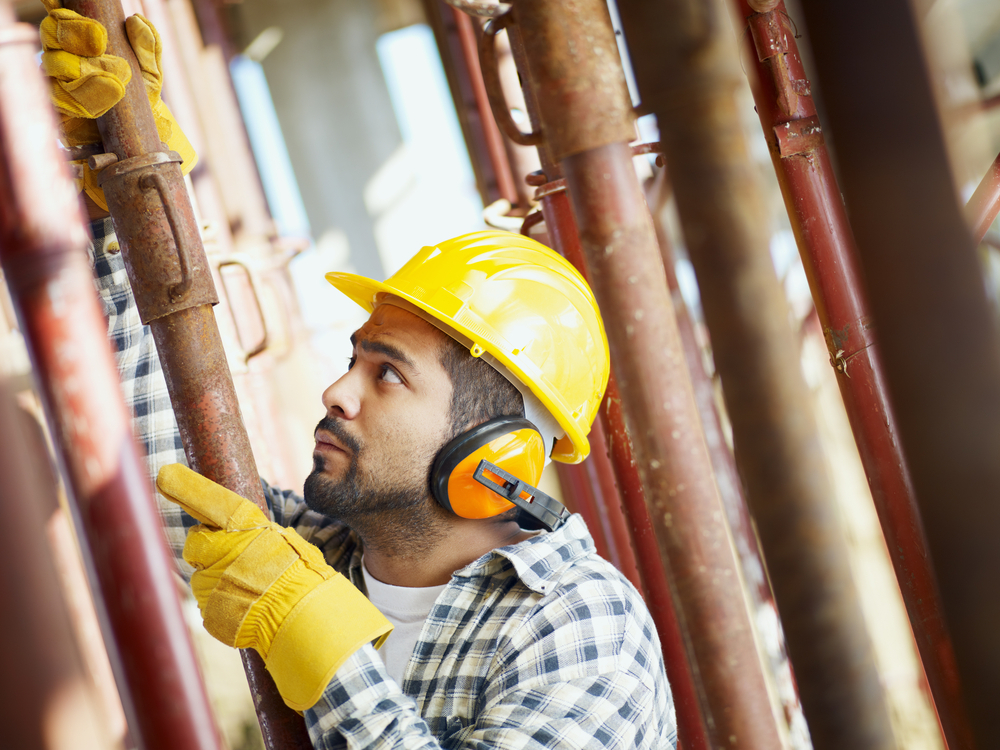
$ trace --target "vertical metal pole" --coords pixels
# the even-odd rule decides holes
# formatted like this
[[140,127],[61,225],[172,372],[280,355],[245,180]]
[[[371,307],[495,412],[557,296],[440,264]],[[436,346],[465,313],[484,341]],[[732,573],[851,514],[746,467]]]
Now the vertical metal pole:
[[770,259],[761,193],[743,135],[734,92],[741,83],[725,9],[715,1],[667,0],[656,3],[621,0],[619,7],[644,107],[656,113],[688,250],[697,275],[713,351],[734,433],[736,457],[759,533],[811,737],[816,748],[892,748],[894,741],[865,625],[851,577],[846,546],[840,530],[812,408],[801,372],[797,347],[788,324],[787,307]]
[[499,199],[505,199],[513,205],[519,203],[518,188],[511,170],[504,146],[503,137],[491,116],[487,95],[479,67],[476,38],[472,19],[441,0],[424,0],[423,6],[434,33],[475,175],[478,188],[484,203],[488,205]]
[[613,469],[607,449],[607,441],[602,423],[599,419],[592,427],[590,437],[593,446],[591,456],[582,465],[591,486],[598,488],[599,503],[598,508],[609,539],[617,560],[614,564],[639,591],[644,588],[632,545],[627,520],[623,512],[621,497],[616,485]]
[[971,225],[973,237],[977,243],[982,241],[986,233],[1000,211],[1000,154],[991,164],[979,186],[969,200],[966,207],[966,213]]
[[782,0],[765,12],[758,12],[745,0],[738,0],[739,9],[748,24],[745,45],[756,75],[749,75],[756,105],[809,282],[843,398],[927,678],[949,746],[954,750],[971,746],[971,731],[961,695],[953,648],[945,628],[942,610],[907,464],[896,432],[895,419],[889,400],[874,331],[857,264],[857,253],[791,25]]
[[75,502],[74,509],[86,553],[100,588],[109,645],[117,663],[117,678],[131,726],[146,748],[219,748],[218,734],[206,698],[172,578],[172,566],[118,384],[118,377],[86,258],[87,238],[77,196],[56,147],[56,123],[33,55],[37,38],[34,28],[15,24],[10,5],[1,3],[0,16],[0,257],[31,355],[63,470]]
[[[601,430],[621,502],[620,509],[627,523],[646,602],[656,626],[673,695],[680,741],[685,750],[708,750],[708,740],[699,703],[698,693],[658,542],[645,500],[642,483],[626,425],[615,373],[616,363],[612,361],[612,367],[600,417]],[[537,145],[542,174],[532,178],[534,182],[544,181],[539,189],[541,210],[552,246],[589,279],[578,230],[565,188],[554,190],[544,189],[562,179],[561,167],[554,162],[547,144],[540,141]],[[507,28],[511,51],[520,79],[526,109],[532,128],[540,128],[537,92],[529,72],[522,41],[516,23]],[[496,112],[506,107],[499,84],[499,77],[486,76],[492,109]],[[495,67],[489,38],[483,37],[480,51],[483,69],[489,73]],[[595,428],[593,443],[600,442]]]
[[[627,526],[607,455],[594,450],[586,462],[580,465],[559,464],[556,468],[568,503],[583,515],[600,555],[614,564],[636,587],[641,589],[641,580],[634,553],[629,544]],[[451,8],[455,15],[463,40],[463,49],[471,43],[473,51],[466,50],[464,60],[468,68],[462,77],[471,81],[481,93],[483,102],[479,110],[485,113],[495,105],[505,107],[500,68],[492,38],[482,46],[484,54],[482,58],[474,52],[476,43],[471,18],[455,8]],[[517,183],[525,194],[522,204],[527,206],[530,201],[526,194],[528,174],[513,174],[514,162],[496,155],[491,162],[498,175],[507,174],[504,182]],[[558,243],[572,241],[579,245],[566,197],[562,194],[560,207],[572,228],[572,240],[566,234],[554,239]],[[537,152],[546,172],[551,175],[558,175],[558,167],[552,161],[544,144],[538,144]],[[523,51],[514,29],[509,38],[514,65],[523,66]],[[536,118],[533,94],[525,89],[523,93],[529,118]],[[503,137],[495,120],[487,115],[482,115],[499,139]],[[543,212],[552,214],[550,201],[554,196],[542,198]],[[599,445],[604,442],[599,435],[591,441]],[[486,66],[486,77],[481,66]],[[556,250],[563,252],[557,243]]]
[[[733,454],[725,436],[716,397],[716,387],[704,364],[702,348],[697,338],[693,320],[681,294],[675,268],[673,249],[662,222],[656,220],[656,214],[662,204],[653,208],[654,221],[670,292],[674,302],[679,332],[692,380],[692,384],[721,497],[742,569],[755,621],[759,627],[762,621],[777,617],[777,607],[767,575],[758,541],[749,512]],[[782,711],[792,732],[797,723],[805,721],[794,678],[785,683],[778,682],[777,689]],[[774,639],[762,637],[762,649],[766,653],[773,675],[782,675],[790,666],[783,631]],[[665,185],[667,175],[664,170],[659,176]],[[647,200],[652,204],[655,199],[647,193]]]
[[[105,147],[118,161],[102,171],[100,178],[113,218],[141,319],[151,327],[189,463],[193,469],[267,509],[211,306],[218,300],[178,163],[162,150],[138,66],[125,35],[123,10],[119,0],[70,0],[64,5],[102,23],[108,31],[108,52],[128,60],[133,72],[123,100],[97,121]],[[271,748],[311,747],[303,720],[284,704],[256,652],[243,651],[243,659],[265,741]]]
[[652,222],[638,183],[628,142],[634,137],[631,108],[606,4],[601,0],[582,0],[569,4],[546,0],[534,0],[513,6],[531,76],[537,92],[542,135],[563,170],[593,288],[603,312],[622,401],[650,515],[661,548],[690,659],[699,681],[699,696],[708,734],[713,746],[778,747],[780,740],[741,587],[740,577],[691,388]]
[[[599,417],[603,435],[622,501],[622,509],[627,519],[647,605],[656,625],[673,694],[680,740],[685,750],[709,750],[708,739],[699,703],[698,692],[677,614],[674,608],[670,586],[645,498],[642,482],[622,407],[622,401],[613,367]],[[583,274],[588,275],[578,233],[566,192],[562,191],[542,198],[542,209],[553,246]]]
[[[1000,694],[1000,641],[992,624],[1000,618],[1000,547],[995,539],[1000,520],[1000,347],[995,311],[986,298],[982,269],[953,178],[917,21],[908,0],[886,0],[866,6],[861,24],[855,8],[843,3],[805,3],[802,7],[810,38],[828,129],[836,148],[840,179],[879,336],[887,380],[911,472],[977,745],[981,749],[1000,747],[1000,714],[996,710],[996,696]],[[877,138],[861,123],[886,122],[894,122],[891,137]]]

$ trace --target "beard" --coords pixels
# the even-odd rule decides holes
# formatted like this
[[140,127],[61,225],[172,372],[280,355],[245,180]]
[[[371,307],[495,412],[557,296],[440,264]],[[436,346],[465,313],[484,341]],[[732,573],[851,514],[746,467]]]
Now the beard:
[[[400,477],[395,482],[379,481],[372,473],[361,469],[360,458],[366,454],[366,445],[346,431],[341,421],[326,416],[316,427],[335,436],[350,455],[350,463],[340,480],[335,480],[325,475],[326,461],[322,455],[314,453],[314,467],[304,483],[304,501],[311,510],[344,524],[356,532],[367,549],[375,549],[392,556],[417,553],[426,550],[445,534],[448,513],[431,499],[428,475],[433,453],[426,460],[427,472],[424,476],[408,471],[397,472],[388,466],[378,474],[389,477]],[[406,460],[411,462],[415,459],[407,455]]]

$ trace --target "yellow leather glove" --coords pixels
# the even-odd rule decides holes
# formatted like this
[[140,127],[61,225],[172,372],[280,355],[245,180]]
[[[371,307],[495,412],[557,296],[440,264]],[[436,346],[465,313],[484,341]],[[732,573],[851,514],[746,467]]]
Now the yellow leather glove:
[[270,522],[256,505],[178,463],[162,467],[156,482],[161,493],[204,524],[189,530],[183,558],[197,570],[190,581],[208,632],[226,645],[255,649],[260,653],[285,703],[301,712],[317,703],[330,678],[349,656],[369,641],[379,647],[393,627],[385,618],[349,581],[327,565],[320,551],[294,531]]
[[[69,147],[101,141],[94,119],[108,112],[124,96],[126,84],[131,80],[131,69],[126,60],[106,53],[107,33],[100,23],[60,7],[58,0],[46,0],[45,4],[49,12],[39,27],[43,49],[42,70],[50,79],[50,97],[60,114],[64,142]],[[187,175],[197,162],[197,155],[160,95],[162,87],[162,41],[149,20],[137,14],[126,19],[126,34],[138,61],[161,141],[182,157],[182,172]],[[100,206],[107,211],[107,204],[101,189],[86,163],[82,161],[84,174],[78,185]]]

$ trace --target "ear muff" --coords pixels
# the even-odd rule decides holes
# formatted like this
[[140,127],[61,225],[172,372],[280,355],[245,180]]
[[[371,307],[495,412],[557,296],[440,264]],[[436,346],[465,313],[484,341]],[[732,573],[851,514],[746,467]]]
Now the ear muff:
[[497,417],[459,435],[443,447],[436,457],[431,473],[431,490],[434,497],[442,506],[463,518],[480,519],[497,516],[515,507],[513,503],[488,488],[473,477],[482,460],[486,460],[528,484],[536,486],[544,468],[545,448],[543,438],[531,422],[521,417]]

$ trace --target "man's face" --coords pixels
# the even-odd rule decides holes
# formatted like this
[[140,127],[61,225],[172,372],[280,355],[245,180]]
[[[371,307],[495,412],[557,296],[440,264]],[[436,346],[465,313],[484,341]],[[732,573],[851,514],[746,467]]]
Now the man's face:
[[[305,500],[311,509],[339,520],[354,528],[369,545],[402,532],[439,523],[443,512],[430,499],[428,481],[430,463],[450,436],[449,419],[452,386],[438,356],[445,335],[414,314],[390,305],[380,305],[352,338],[354,348],[349,371],[322,394],[326,415],[317,427],[313,470],[305,482]],[[402,521],[410,530],[396,529]]]

